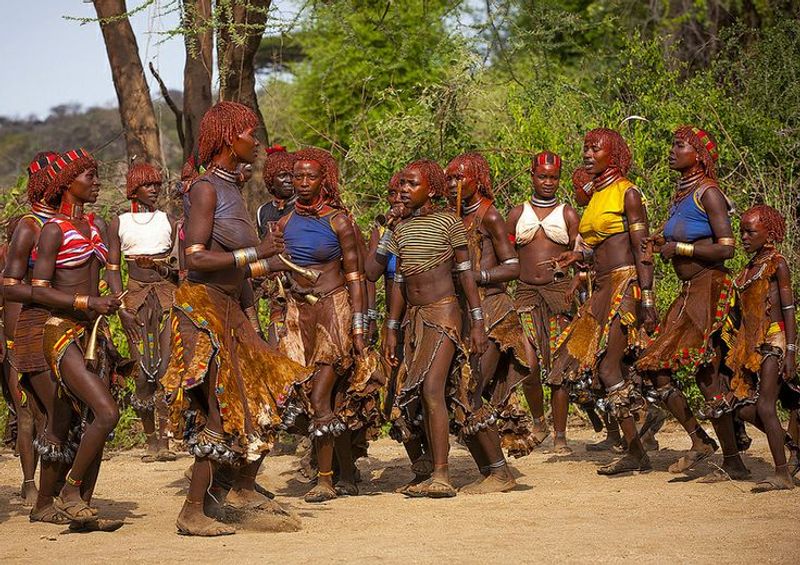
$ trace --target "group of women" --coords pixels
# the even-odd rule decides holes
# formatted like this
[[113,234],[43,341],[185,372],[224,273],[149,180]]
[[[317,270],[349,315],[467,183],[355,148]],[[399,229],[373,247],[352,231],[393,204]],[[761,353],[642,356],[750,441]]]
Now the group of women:
[[[716,181],[716,144],[708,133],[687,125],[676,130],[668,164],[680,176],[665,225],[651,230],[643,192],[626,178],[632,158],[625,140],[614,130],[596,129],[584,136],[583,164],[571,178],[582,214],[559,197],[561,157],[544,150],[531,161],[532,197],[503,217],[495,206],[489,164],[478,152],[457,156],[445,168],[430,159],[410,162],[388,182],[388,209],[365,238],[340,198],[338,165],[326,150],[269,148],[262,178],[273,199],[251,216],[240,193],[259,151],[256,116],[244,105],[223,101],[209,110],[201,122],[197,156],[181,173],[182,220],[156,209],[162,174],[148,163],[133,164],[126,179],[130,209],[107,224],[82,210],[98,198],[97,162],[85,150],[38,154],[28,169],[30,212],[15,223],[3,274],[6,362],[20,407],[24,397],[36,416],[35,452],[42,462],[38,492],[27,470],[23,490],[34,497],[30,520],[69,524],[74,529],[115,529],[122,524],[100,518],[91,503],[105,444],[120,415],[109,385],[115,375],[132,376],[136,387],[130,400],[147,434],[146,461],[173,460],[168,437],[182,438],[194,460],[188,492],[176,524],[180,534],[209,536],[233,533],[225,508],[280,511],[255,478],[279,431],[310,436],[313,448],[305,466],[314,484],[304,498],[311,503],[358,493],[359,473],[355,463],[385,423],[407,451],[415,478],[397,490],[409,497],[455,497],[448,470],[451,432],[467,447],[481,474],[460,493],[505,492],[517,485],[505,456],[523,457],[549,436],[542,383],[550,387],[555,454],[572,453],[566,434],[569,402],[579,405],[609,437],[587,448],[616,450],[620,457],[597,471],[606,475],[651,469],[648,454],[666,408],[686,430],[692,446],[669,470],[684,473],[720,448],[699,424],[680,388],[693,375],[706,401],[700,417],[711,420],[723,453],[723,466],[704,481],[748,478],[740,453],[749,443],[743,420],[766,432],[776,473],[756,485],[757,492],[794,487],[785,447],[797,456],[797,446],[778,420],[776,403],[797,410],[795,312],[788,266],[776,247],[786,234],[783,218],[770,206],[755,206],[742,215],[742,245],[753,258],[736,278],[724,266],[734,253],[730,203]],[[653,257],[656,252],[673,267],[683,286],[662,321],[655,308]],[[111,343],[107,316],[117,313],[128,342],[131,359],[123,359]],[[256,308],[260,296],[270,304],[270,326],[262,332]],[[375,287],[382,277],[386,312],[381,326]]]

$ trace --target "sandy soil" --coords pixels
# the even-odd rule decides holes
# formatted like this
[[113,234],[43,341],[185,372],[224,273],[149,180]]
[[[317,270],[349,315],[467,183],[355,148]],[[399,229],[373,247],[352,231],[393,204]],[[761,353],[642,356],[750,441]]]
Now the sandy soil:
[[[751,481],[704,485],[683,476],[670,475],[665,469],[689,443],[683,434],[673,430],[660,433],[661,451],[653,454],[654,472],[608,479],[595,474],[597,464],[609,461],[612,455],[586,453],[584,444],[597,438],[588,429],[573,432],[575,455],[563,459],[547,453],[547,445],[513,464],[518,473],[519,487],[511,493],[479,496],[462,495],[450,500],[407,499],[391,491],[412,477],[400,446],[388,439],[372,444],[369,459],[358,462],[365,479],[360,497],[339,499],[322,505],[305,504],[300,497],[308,487],[293,479],[298,459],[293,455],[270,456],[259,479],[301,520],[302,530],[288,534],[241,529],[235,536],[211,539],[186,538],[175,534],[174,522],[185,492],[183,473],[191,461],[187,456],[171,463],[142,464],[139,451],[117,453],[104,464],[95,502],[103,516],[125,519],[126,525],[115,533],[73,534],[58,526],[28,523],[27,512],[16,495],[20,480],[17,461],[7,453],[0,456],[0,559],[5,563],[26,561],[95,563],[108,560],[133,562],[296,563],[342,563],[365,562],[400,563],[630,562],[647,563],[800,563],[800,491],[750,494]],[[477,477],[467,451],[454,445],[452,456],[453,480],[458,487]],[[758,436],[746,459],[756,481],[770,472],[765,440]]]

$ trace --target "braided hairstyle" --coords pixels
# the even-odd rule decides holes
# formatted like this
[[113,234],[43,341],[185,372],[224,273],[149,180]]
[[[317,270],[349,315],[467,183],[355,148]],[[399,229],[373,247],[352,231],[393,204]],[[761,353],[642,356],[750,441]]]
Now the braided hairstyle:
[[312,161],[319,164],[322,172],[321,191],[322,198],[331,208],[345,209],[339,193],[338,166],[334,158],[328,151],[314,147],[309,147],[299,150],[294,153],[294,163],[301,161]]
[[619,132],[606,128],[597,128],[590,131],[585,135],[584,142],[589,144],[598,142],[603,145],[609,148],[611,155],[610,166],[616,167],[622,176],[626,176],[630,169],[632,162],[632,155],[629,146]]
[[419,171],[427,180],[430,188],[434,190],[434,198],[446,199],[447,195],[447,186],[444,171],[438,163],[432,160],[426,159],[410,162],[403,170],[415,169]]
[[126,198],[133,201],[136,192],[139,187],[154,184],[162,185],[163,181],[163,177],[161,171],[148,163],[144,162],[132,164],[126,176]]
[[273,187],[274,180],[276,175],[283,171],[287,171],[292,172],[293,166],[296,159],[296,154],[288,152],[285,148],[276,144],[266,149],[267,157],[264,163],[263,172],[263,181],[268,192],[274,196]]
[[213,105],[204,115],[200,123],[200,129],[198,139],[198,166],[208,166],[213,156],[218,153],[238,136],[247,130],[259,127],[260,123],[258,118],[251,108],[239,103],[224,101]]
[[97,162],[89,153],[82,149],[75,149],[62,154],[49,166],[48,172],[52,180],[44,190],[43,199],[48,206],[55,207],[59,205],[63,195],[69,188],[72,183],[79,175],[88,170],[97,170]]
[[51,151],[44,151],[36,154],[27,168],[28,177],[27,190],[27,196],[30,203],[34,203],[42,201],[47,188],[52,179],[48,172],[49,166],[59,157],[58,153]]
[[484,156],[476,152],[472,152],[458,155],[447,165],[446,169],[456,168],[463,165],[467,174],[475,178],[478,184],[478,190],[479,194],[490,201],[494,201],[492,183],[490,175],[490,168],[488,162]]
[[767,230],[768,236],[768,240],[773,243],[779,243],[784,240],[786,233],[786,225],[785,220],[781,213],[774,208],[763,204],[752,206],[742,214],[742,219],[748,216],[753,216],[757,217],[759,221]]
[[706,176],[706,177],[717,180],[716,163],[718,156],[716,150],[717,146],[716,142],[710,134],[691,125],[682,125],[674,133],[675,138],[688,142],[695,150],[697,154],[697,158]]

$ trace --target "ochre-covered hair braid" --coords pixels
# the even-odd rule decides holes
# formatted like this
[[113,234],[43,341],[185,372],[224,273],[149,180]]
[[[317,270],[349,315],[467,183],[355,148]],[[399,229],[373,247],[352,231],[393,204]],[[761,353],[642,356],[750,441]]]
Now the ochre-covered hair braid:
[[295,163],[302,161],[313,161],[320,165],[322,176],[321,194],[324,201],[331,207],[344,209],[339,192],[338,170],[338,166],[334,158],[328,151],[314,147],[309,147],[299,150],[294,153]]
[[88,170],[97,169],[97,162],[89,153],[82,149],[78,149],[69,151],[60,155],[58,159],[51,164],[48,171],[52,178],[45,190],[43,198],[48,206],[57,207],[60,203],[63,193],[66,192],[72,183],[79,175]]
[[779,243],[784,240],[786,233],[786,226],[785,219],[779,211],[772,207],[767,205],[762,204],[751,207],[742,215],[742,219],[748,216],[756,216],[767,230],[770,241],[774,243]]
[[426,178],[430,187],[434,192],[434,198],[447,198],[447,189],[444,171],[440,165],[434,161],[426,159],[410,162],[405,168],[405,170],[416,169]]
[[224,101],[216,104],[207,111],[201,120],[198,141],[198,166],[208,166],[213,156],[220,152],[225,146],[248,129],[257,128],[260,124],[257,116],[248,106],[234,102]]
[[29,202],[33,203],[42,201],[48,186],[52,181],[52,176],[48,172],[48,166],[58,158],[58,153],[51,151],[44,151],[36,154],[27,169],[28,174],[27,195]]
[[457,156],[447,165],[447,169],[455,169],[463,164],[467,173],[477,180],[479,193],[486,199],[493,201],[494,199],[489,163],[484,156],[476,152],[471,152]]
[[136,190],[140,187],[154,184],[163,185],[163,176],[160,170],[145,162],[141,162],[131,165],[126,176],[126,197],[130,200],[134,199]]

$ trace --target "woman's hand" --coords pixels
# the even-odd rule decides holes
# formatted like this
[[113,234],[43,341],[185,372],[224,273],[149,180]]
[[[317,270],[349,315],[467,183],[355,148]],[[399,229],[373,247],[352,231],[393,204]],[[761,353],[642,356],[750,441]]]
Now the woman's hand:
[[567,288],[564,293],[565,302],[568,304],[572,303],[580,287],[582,282],[579,274],[576,274],[571,280]]
[[98,297],[90,296],[88,305],[89,309],[101,315],[106,315],[115,313],[120,308],[121,304],[120,299],[115,296],[108,296]]
[[365,341],[364,334],[355,334],[353,338],[353,343],[355,351],[359,355],[363,354],[366,350],[366,346]]
[[386,328],[385,335],[382,346],[382,355],[385,360],[390,366],[395,367],[398,365],[398,360],[396,355],[397,343],[397,331],[390,328]]
[[135,314],[129,310],[125,309],[119,309],[118,314],[123,330],[130,344],[138,344],[141,340],[140,328],[144,326],[143,322],[139,320]]
[[473,321],[470,333],[470,353],[480,356],[488,349],[488,338],[484,326],[483,320],[476,320]]
[[660,248],[660,254],[663,259],[668,261],[672,259],[676,254],[677,242],[671,241],[663,244]]
[[575,251],[566,251],[557,256],[553,261],[555,267],[559,267],[562,271],[571,265],[576,262],[582,260],[583,256],[581,252]]
[[285,248],[283,234],[281,231],[275,231],[269,230],[256,247],[256,249],[259,259],[272,257],[283,252]]
[[784,361],[784,379],[788,382],[793,381],[796,377],[796,352],[787,350]]
[[658,315],[657,311],[654,306],[643,306],[642,309],[643,323],[643,327],[648,334],[652,334],[655,330],[659,322]]

